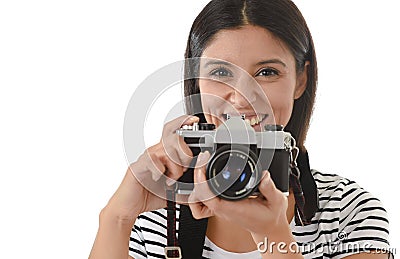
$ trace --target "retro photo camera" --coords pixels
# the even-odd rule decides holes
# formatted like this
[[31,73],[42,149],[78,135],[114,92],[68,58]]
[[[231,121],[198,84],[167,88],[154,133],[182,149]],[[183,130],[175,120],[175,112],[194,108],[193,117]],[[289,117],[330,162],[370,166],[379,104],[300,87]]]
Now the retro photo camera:
[[[197,157],[200,152],[206,151],[210,152],[210,158],[206,167],[206,176],[208,184],[213,193],[224,199],[231,200],[240,200],[257,194],[258,185],[262,177],[262,170],[268,170],[277,188],[288,196],[289,188],[289,180],[291,156],[291,152],[295,145],[294,140],[290,133],[283,131],[282,125],[265,125],[263,132],[257,132],[244,120],[244,116],[232,117],[228,117],[228,119],[216,129],[214,124],[202,123],[198,124],[196,123],[191,126],[186,125],[179,129],[176,133],[184,138],[185,143],[190,147],[194,157]],[[193,189],[193,172],[196,162],[196,158],[194,158],[189,168],[177,182],[177,193],[182,194],[190,194]]]

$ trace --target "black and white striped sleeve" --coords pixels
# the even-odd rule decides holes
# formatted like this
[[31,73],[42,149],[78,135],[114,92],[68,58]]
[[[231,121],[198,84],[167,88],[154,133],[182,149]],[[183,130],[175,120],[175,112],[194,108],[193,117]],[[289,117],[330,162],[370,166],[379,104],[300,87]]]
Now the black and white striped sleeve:
[[333,254],[333,258],[342,258],[349,255],[365,252],[376,251],[380,252],[389,251],[389,244],[388,240],[389,236],[389,223],[387,213],[382,204],[379,200],[363,189],[359,185],[349,180],[344,186],[341,200],[338,235],[336,242],[336,247],[337,251]]
[[132,229],[130,237],[129,246],[129,255],[131,256],[135,259],[142,259],[147,258],[147,253],[145,247],[145,241],[140,225],[140,219],[138,218],[135,223]]

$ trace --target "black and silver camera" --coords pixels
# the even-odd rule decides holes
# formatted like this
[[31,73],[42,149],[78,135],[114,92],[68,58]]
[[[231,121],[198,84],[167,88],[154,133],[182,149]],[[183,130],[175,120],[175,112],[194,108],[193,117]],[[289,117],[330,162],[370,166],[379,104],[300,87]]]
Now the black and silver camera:
[[[261,179],[263,170],[269,170],[272,179],[279,190],[288,196],[289,188],[289,181],[291,152],[294,147],[294,140],[289,132],[283,132],[283,127],[279,125],[266,125],[263,132],[257,132],[251,127],[249,123],[245,122],[244,117],[232,117],[216,129],[214,124],[201,123],[183,127],[175,132],[183,137],[185,142],[190,148],[194,156],[197,156],[200,152],[209,151],[211,155],[206,168],[206,175],[210,189],[217,195],[222,198],[229,200],[237,200],[245,198],[257,193],[258,185]],[[177,193],[184,194],[189,194],[193,189],[193,169],[196,162],[194,158],[186,173],[178,180]]]

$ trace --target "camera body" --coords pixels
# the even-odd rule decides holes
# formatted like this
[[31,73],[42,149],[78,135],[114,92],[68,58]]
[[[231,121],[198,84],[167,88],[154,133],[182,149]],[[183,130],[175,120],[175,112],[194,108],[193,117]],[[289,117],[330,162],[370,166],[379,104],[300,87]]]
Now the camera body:
[[243,199],[257,193],[259,183],[262,177],[262,170],[268,170],[277,188],[288,196],[289,188],[289,181],[291,156],[291,152],[294,147],[294,142],[290,133],[283,131],[282,125],[265,125],[263,132],[257,132],[251,127],[249,123],[245,122],[244,117],[234,117],[232,116],[216,129],[214,124],[201,123],[190,126],[185,125],[180,129],[175,132],[182,137],[191,150],[195,158],[192,161],[189,168],[177,182],[177,193],[182,194],[189,194],[193,189],[193,172],[196,162],[196,158],[200,152],[208,151],[211,155],[206,167],[206,176],[209,187],[216,195],[224,199],[231,200],[236,200]]

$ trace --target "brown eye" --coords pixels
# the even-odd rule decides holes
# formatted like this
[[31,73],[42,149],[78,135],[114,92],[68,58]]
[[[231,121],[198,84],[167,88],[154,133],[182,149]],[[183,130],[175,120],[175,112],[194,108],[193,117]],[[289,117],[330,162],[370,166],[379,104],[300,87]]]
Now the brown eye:
[[259,72],[258,72],[256,76],[262,76],[266,77],[277,76],[279,75],[279,72],[277,70],[270,68],[267,68],[263,69]]
[[210,73],[211,76],[218,77],[231,77],[233,76],[231,72],[230,71],[226,69],[221,67],[222,68],[218,68],[214,70]]

